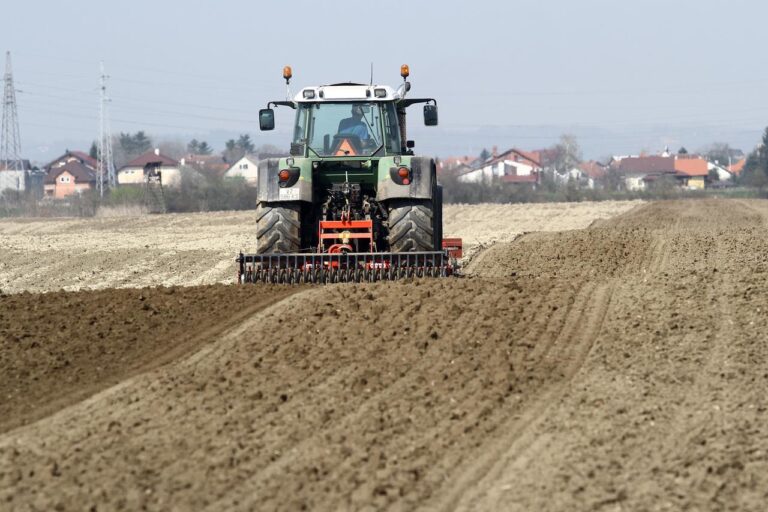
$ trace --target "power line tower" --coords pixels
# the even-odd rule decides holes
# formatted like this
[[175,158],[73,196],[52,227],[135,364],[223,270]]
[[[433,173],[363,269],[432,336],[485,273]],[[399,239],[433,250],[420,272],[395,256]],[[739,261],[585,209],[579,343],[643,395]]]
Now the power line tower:
[[21,152],[20,135],[17,110],[15,90],[13,80],[10,51],[6,52],[6,65],[4,77],[4,94],[2,118],[2,132],[0,132],[0,164],[4,170],[24,171],[21,159]]
[[111,131],[108,114],[108,104],[110,101],[106,91],[106,84],[109,76],[105,74],[103,61],[100,66],[101,71],[100,78],[100,131],[98,151],[97,185],[100,197],[103,197],[105,184],[109,188],[113,188],[117,186],[117,179],[114,166]]

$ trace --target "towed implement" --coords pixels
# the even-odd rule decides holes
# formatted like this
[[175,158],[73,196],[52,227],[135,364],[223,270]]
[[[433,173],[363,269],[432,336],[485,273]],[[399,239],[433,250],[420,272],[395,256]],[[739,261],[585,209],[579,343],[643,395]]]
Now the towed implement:
[[[442,237],[442,188],[437,182],[435,159],[413,155],[414,142],[406,139],[406,108],[415,104],[423,104],[424,122],[428,127],[437,125],[437,104],[433,98],[405,98],[411,87],[408,65],[401,66],[403,82],[396,90],[387,86],[346,83],[303,88],[295,97],[269,103],[259,113],[260,130],[273,130],[275,125],[274,107],[288,107],[296,111],[289,157],[264,159],[258,163],[257,222],[256,253],[240,254],[238,260],[238,282],[303,283],[359,282],[419,277],[445,277],[457,274],[462,248],[461,239]],[[282,73],[288,85],[293,74],[289,66]]]

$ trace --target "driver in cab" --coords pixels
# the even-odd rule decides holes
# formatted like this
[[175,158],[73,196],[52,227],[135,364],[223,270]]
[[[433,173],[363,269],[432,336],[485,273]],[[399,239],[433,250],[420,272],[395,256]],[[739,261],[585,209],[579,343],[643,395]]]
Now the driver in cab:
[[367,141],[371,138],[366,124],[363,120],[363,107],[360,105],[354,105],[351,111],[352,117],[343,119],[340,121],[338,129],[338,135],[348,135],[357,136],[362,141]]

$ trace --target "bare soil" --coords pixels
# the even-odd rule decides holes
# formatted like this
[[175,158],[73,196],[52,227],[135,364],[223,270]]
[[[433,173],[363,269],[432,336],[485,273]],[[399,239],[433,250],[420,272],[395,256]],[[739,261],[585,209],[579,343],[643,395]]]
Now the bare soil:
[[[8,295],[0,299],[0,309],[18,312],[0,316],[0,362],[12,362],[0,376],[0,397],[24,385],[38,397],[31,407],[19,400],[2,407],[10,418],[45,410],[33,423],[0,423],[0,509],[21,510],[655,510],[764,510],[768,494],[768,345],[768,202],[704,200],[649,203],[581,230],[526,234],[512,243],[498,243],[477,254],[462,279],[287,288],[284,296],[273,288],[203,287],[191,289],[189,302],[207,321],[165,331],[118,329],[105,341],[95,341],[106,326],[81,323],[64,352],[85,352],[76,367],[110,365],[116,381],[95,377],[84,384],[88,398],[78,394],[76,381],[66,393],[78,397],[59,406],[61,380],[40,378],[59,361],[39,362],[24,332],[47,344],[61,343],[60,325],[21,313],[48,299],[47,312],[70,303],[82,316],[101,307],[98,292]],[[179,353],[155,364],[139,350],[117,358],[93,346],[123,347],[131,337],[151,353],[162,339],[167,351],[178,345]],[[104,291],[124,315],[149,326],[136,295],[149,291]],[[241,303],[229,295],[252,293],[253,311],[215,305]],[[160,312],[172,307],[162,289],[151,292]],[[210,341],[186,346],[182,340],[196,337]]]
[[[255,212],[245,211],[163,215],[139,215],[90,219],[0,219],[0,289],[7,293],[26,291],[43,292],[47,291],[159,286],[187,286],[235,282],[234,259],[238,252],[252,252],[255,248]],[[445,209],[445,235],[464,237],[468,254],[495,242],[510,241],[525,231],[546,231],[584,228],[597,219],[607,218],[635,207],[639,202],[604,202],[600,203],[567,203],[556,205],[447,205]]]
[[32,421],[96,393],[133,375],[157,367],[194,351],[217,337],[223,331],[276,301],[293,293],[294,289],[274,286],[236,287],[216,285],[212,286],[103,290],[77,293],[53,292],[41,295],[28,293],[0,296],[0,387],[0,432]]

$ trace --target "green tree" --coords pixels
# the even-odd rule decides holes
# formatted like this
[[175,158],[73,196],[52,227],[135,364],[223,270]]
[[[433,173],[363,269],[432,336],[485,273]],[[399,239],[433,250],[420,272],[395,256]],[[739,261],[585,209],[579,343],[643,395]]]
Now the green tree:
[[483,148],[479,156],[480,160],[484,162],[485,161],[491,156],[491,153],[485,148]]
[[199,141],[196,139],[192,139],[187,145],[187,153],[195,155],[210,155],[213,151],[206,141]]
[[708,161],[724,166],[728,167],[732,149],[728,143],[716,142],[704,148],[700,153],[704,154]]
[[255,149],[255,147],[248,134],[241,134],[237,140],[231,139],[225,142],[225,150],[221,153],[226,162],[232,163],[240,159],[246,154],[253,153]]
[[119,144],[124,156],[128,161],[148,151],[152,148],[152,140],[146,135],[144,131],[138,131],[134,134],[120,132],[119,139]]
[[582,160],[582,154],[580,146],[577,141],[575,136],[568,134],[561,135],[559,143],[552,148],[554,156],[553,163],[555,170],[561,173],[565,173],[569,172],[580,164]]
[[768,186],[768,126],[763,133],[762,142],[747,158],[740,180],[745,185],[762,189]]
[[192,139],[187,145],[187,149],[188,153],[193,154],[199,154],[199,147],[200,143],[195,139]]
[[244,153],[237,147],[237,143],[234,139],[230,139],[225,142],[225,148],[222,153],[222,156],[225,161],[229,163],[233,163],[240,159]]
[[255,147],[248,134],[241,134],[237,142],[237,146],[241,149],[246,153],[251,153],[254,151]]
[[94,159],[98,159],[99,155],[98,154],[98,147],[96,141],[93,141],[89,151],[89,156]]
[[208,144],[206,141],[201,141],[198,146],[197,150],[197,154],[202,155],[208,155],[212,154],[213,150]]
[[686,155],[689,153],[688,150],[684,147],[682,147],[678,150],[678,154],[681,155]]

